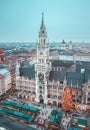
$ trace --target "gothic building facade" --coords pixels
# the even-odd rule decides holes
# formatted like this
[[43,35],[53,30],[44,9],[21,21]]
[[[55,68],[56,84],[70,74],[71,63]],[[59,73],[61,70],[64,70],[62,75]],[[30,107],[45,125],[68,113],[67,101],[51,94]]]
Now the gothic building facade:
[[51,65],[49,59],[49,44],[47,38],[47,34],[46,29],[44,24],[44,20],[43,16],[44,17],[42,13],[42,19],[39,35],[39,43],[37,45],[37,62],[35,66],[36,75],[35,76],[36,82],[35,80],[36,84],[36,101],[38,102],[40,102],[38,101],[43,102],[47,104],[47,100],[48,90],[47,91],[49,79],[49,74],[51,70]]
[[[44,24],[44,14],[42,14],[42,19],[40,29],[39,35],[39,39],[37,45],[37,61],[33,69],[33,65],[29,66],[30,65],[26,62],[25,62],[21,64],[21,68],[22,68],[24,72],[24,68],[25,70],[25,71],[28,75],[28,72],[30,77],[28,78],[20,76],[19,72],[19,68],[20,68],[19,64],[17,62],[16,73],[16,83],[17,95],[19,97],[24,98],[28,100],[34,101],[47,104],[50,103],[54,103],[56,104],[61,102],[61,100],[62,96],[59,96],[63,94],[64,90],[63,84],[58,81],[56,83],[55,80],[50,81],[50,73],[52,69],[52,65],[50,61],[49,60],[49,41],[48,43],[46,28]],[[26,72],[26,68],[29,68],[29,71]],[[65,82],[64,85],[65,87]],[[23,66],[25,67],[22,67]]]
[[[38,103],[53,104],[59,106],[61,103],[63,99],[63,96],[65,88],[69,86],[68,85],[72,87],[74,82],[74,85],[76,82],[76,88],[84,83],[80,82],[84,79],[84,75],[82,74],[79,75],[81,78],[75,80],[75,75],[76,75],[77,78],[78,73],[76,73],[74,76],[73,73],[67,73],[72,67],[74,63],[72,62],[71,61],[66,63],[66,64],[60,61],[50,61],[49,58],[49,44],[47,36],[46,28],[44,22],[44,14],[42,14],[42,19],[39,34],[39,39],[37,45],[37,60],[35,65],[30,65],[28,62],[24,61],[21,65],[17,63],[16,72],[16,83],[17,95],[18,97],[27,100],[25,101],[40,102]],[[72,78],[73,77],[72,81],[69,80]],[[71,78],[70,79],[66,79],[69,78]],[[79,90],[81,89],[80,87]]]

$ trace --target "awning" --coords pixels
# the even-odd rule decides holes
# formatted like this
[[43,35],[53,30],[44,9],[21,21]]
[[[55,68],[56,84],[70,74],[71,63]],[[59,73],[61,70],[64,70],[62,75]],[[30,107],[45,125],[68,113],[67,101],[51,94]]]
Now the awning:
[[59,111],[57,116],[60,117],[62,117],[63,111]]
[[55,120],[54,122],[50,122],[49,125],[50,127],[50,125],[54,125],[58,127],[59,126],[59,122],[58,124]]
[[18,104],[14,107],[18,108],[22,108],[23,105],[22,104]]
[[57,113],[57,110],[52,110],[51,114],[54,115],[58,114]]
[[18,116],[23,117],[24,113],[22,112],[15,111],[14,114],[14,115]]
[[22,109],[27,110],[29,110],[30,106],[26,105],[24,105],[23,104]]
[[83,130],[80,128],[70,127],[69,126],[67,130]]
[[87,127],[87,120],[85,119],[78,119],[77,125],[80,126],[78,125],[82,126]]
[[32,122],[34,119],[35,118],[31,117],[28,119],[28,122]]
[[24,114],[23,117],[27,119],[29,119],[31,116],[32,115]]
[[1,110],[0,109],[0,113],[2,116],[5,112]]
[[55,119],[55,116],[50,116],[50,120],[52,123]]

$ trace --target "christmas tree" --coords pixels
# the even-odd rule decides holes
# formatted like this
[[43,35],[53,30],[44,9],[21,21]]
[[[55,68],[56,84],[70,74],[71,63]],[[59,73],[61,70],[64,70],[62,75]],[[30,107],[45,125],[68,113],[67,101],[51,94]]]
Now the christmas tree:
[[72,97],[70,88],[66,88],[65,91],[64,98],[63,96],[62,109],[65,111],[69,111],[75,108],[75,105],[74,105]]

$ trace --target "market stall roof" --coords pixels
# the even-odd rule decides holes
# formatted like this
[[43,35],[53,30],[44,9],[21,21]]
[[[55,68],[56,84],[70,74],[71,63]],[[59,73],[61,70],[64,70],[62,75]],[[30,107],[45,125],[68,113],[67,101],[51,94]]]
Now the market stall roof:
[[4,114],[5,112],[2,110],[0,110],[0,114]]
[[32,116],[28,119],[28,122],[32,122],[34,119]]
[[78,125],[82,126],[87,127],[87,120],[85,119],[78,119],[77,125],[80,126]]
[[22,108],[23,105],[18,103],[15,107],[20,108]]
[[4,92],[1,96],[0,94],[0,98],[4,97],[5,95],[5,94]]
[[51,114],[54,115],[58,114],[57,113],[57,110],[52,110]]
[[72,129],[72,127],[68,127],[68,129],[66,130],[83,130],[81,128],[77,128],[73,127]]
[[22,109],[29,110],[30,106],[26,105],[24,105],[23,104]]
[[15,111],[14,114],[18,116],[23,117],[24,113],[22,112]]
[[33,112],[37,114],[39,113],[40,109],[36,108],[32,106],[19,104],[16,104],[16,106],[14,106],[28,111]]
[[51,122],[54,121],[55,117],[56,116],[50,116],[50,120]]
[[24,121],[32,122],[34,120],[34,116],[33,118],[30,114],[25,114],[25,113],[13,110],[12,110],[8,108],[4,108],[4,107],[0,110],[0,114],[10,116],[14,116],[12,117],[19,118],[21,120],[26,120]]
[[27,119],[29,119],[31,116],[32,115],[24,114],[23,117]]
[[10,102],[11,107],[12,106],[16,106],[18,104],[14,102]]
[[6,100],[2,103],[6,105],[10,105],[10,101],[8,100]]
[[62,117],[59,117],[55,119],[57,123],[60,123],[62,119]]
[[59,125],[60,124],[55,121],[51,122],[49,122],[49,126],[52,125],[54,125],[58,127]]
[[12,107],[15,107],[17,103],[9,101],[10,100],[5,100],[3,103],[4,105]]
[[21,103],[17,103],[7,100],[6,99],[3,103],[3,104],[8,106],[22,109],[28,111],[32,112],[36,114],[38,114],[40,111],[41,110],[37,108],[32,106],[20,104]]
[[60,117],[62,117],[63,111],[61,111],[63,110],[59,111],[57,116]]

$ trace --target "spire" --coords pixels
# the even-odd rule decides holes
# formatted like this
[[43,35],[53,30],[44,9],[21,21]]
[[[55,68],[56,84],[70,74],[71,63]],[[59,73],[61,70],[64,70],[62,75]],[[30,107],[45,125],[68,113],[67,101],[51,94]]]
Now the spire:
[[42,13],[42,17],[40,29],[39,36],[44,35],[48,35],[46,33],[46,29],[44,23],[44,13]]
[[41,27],[45,26],[44,25],[44,13],[42,13],[42,18]]
[[45,28],[44,21],[44,13],[42,13],[42,16],[41,27],[39,28],[44,29]]

